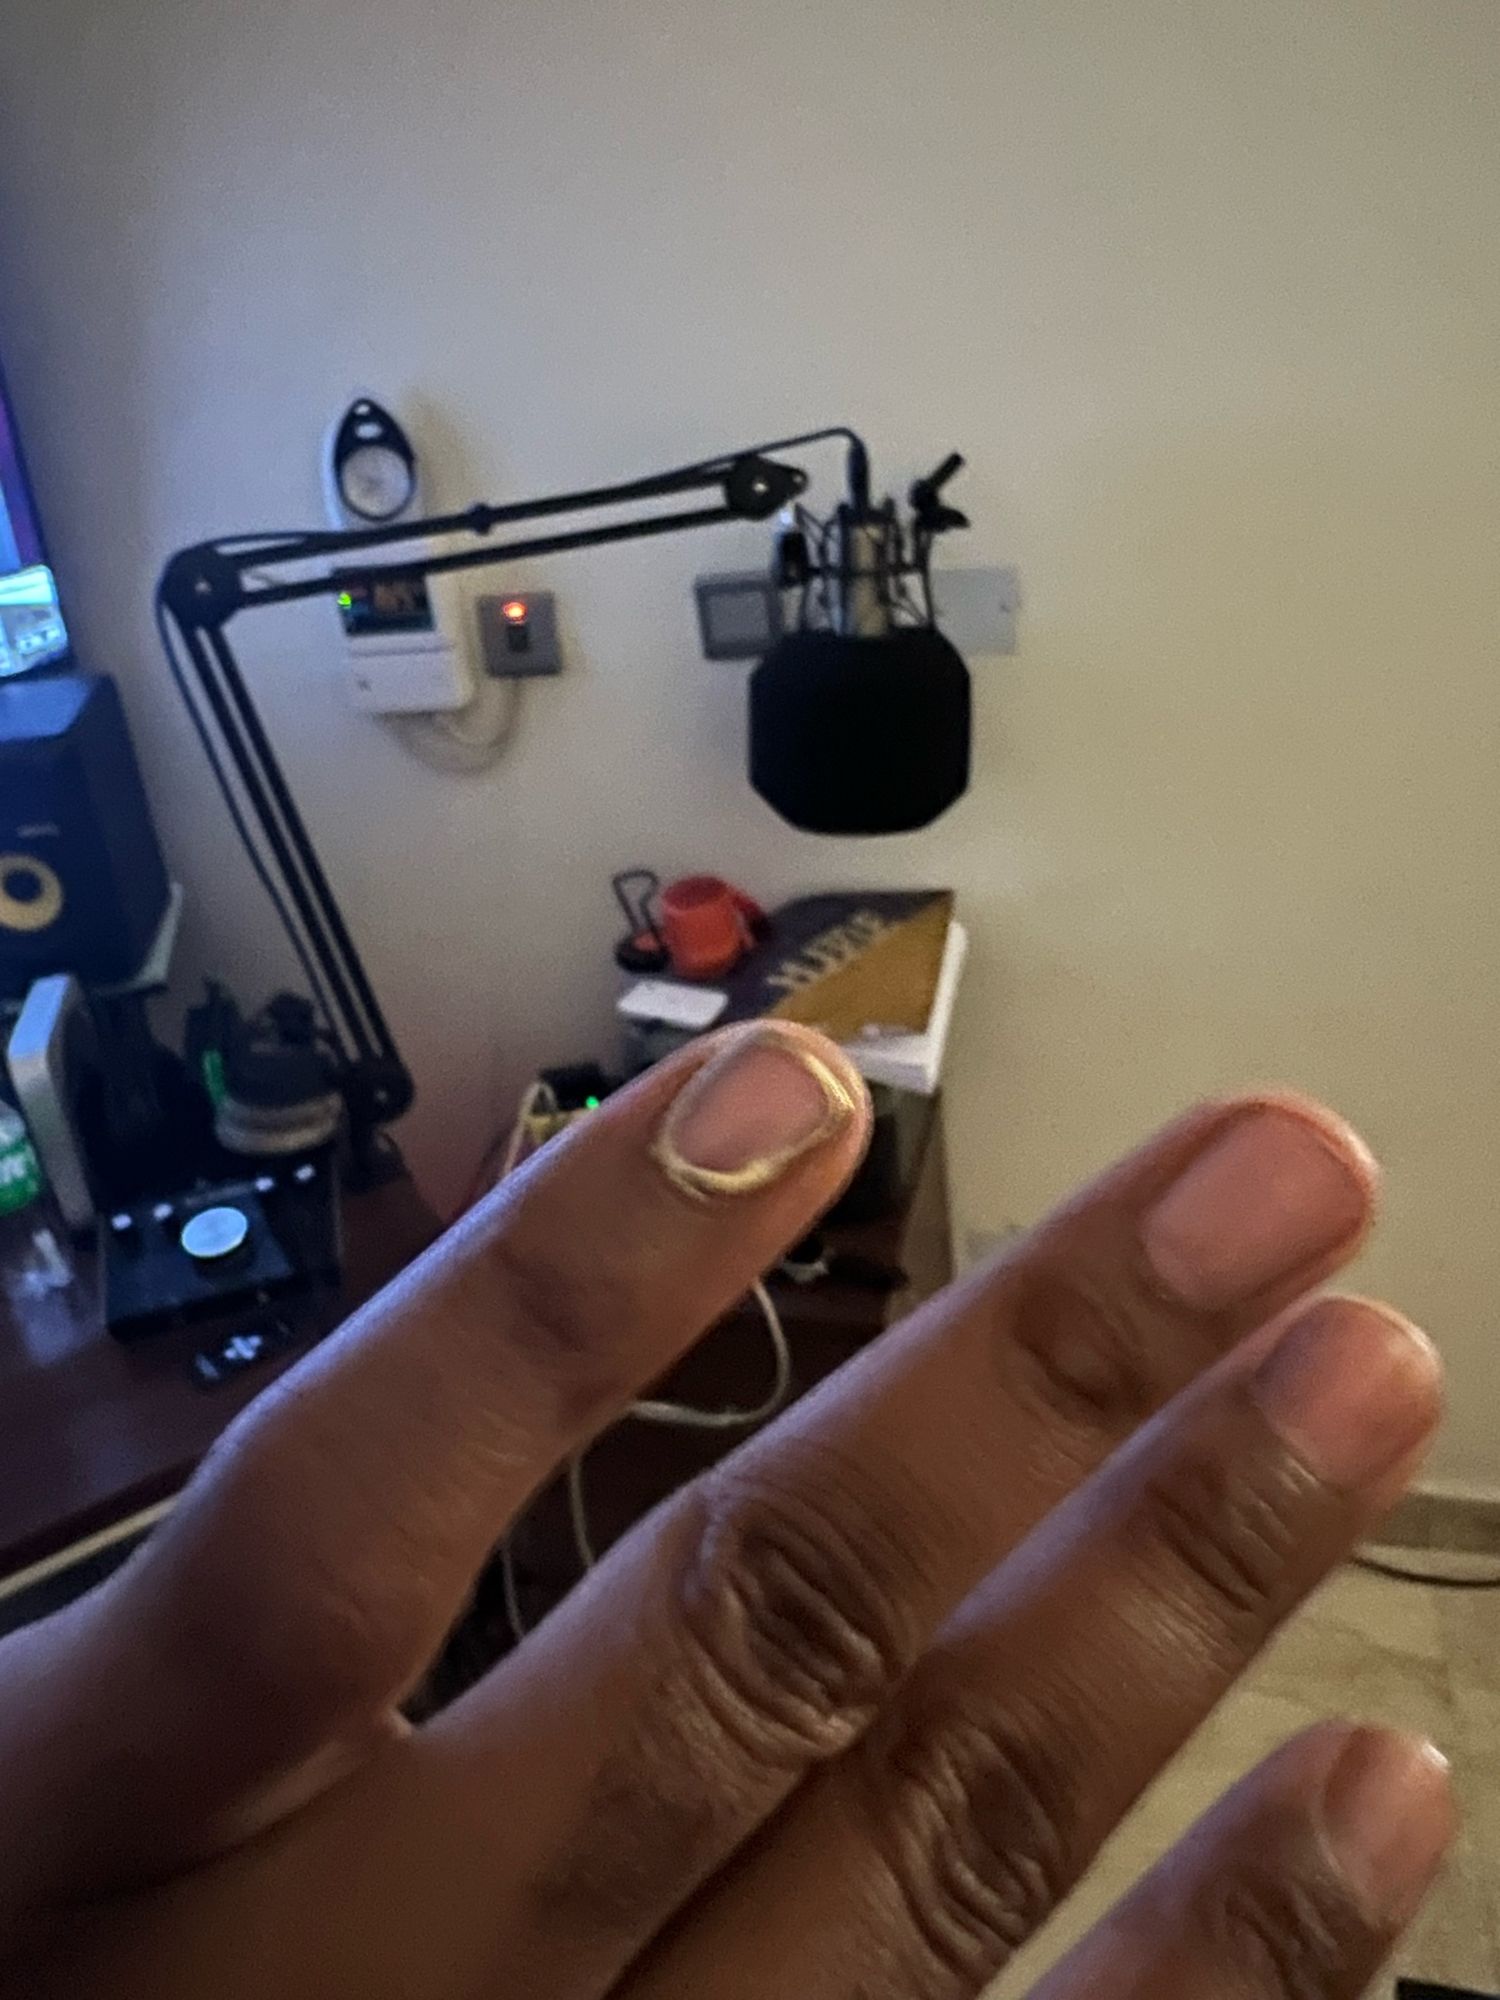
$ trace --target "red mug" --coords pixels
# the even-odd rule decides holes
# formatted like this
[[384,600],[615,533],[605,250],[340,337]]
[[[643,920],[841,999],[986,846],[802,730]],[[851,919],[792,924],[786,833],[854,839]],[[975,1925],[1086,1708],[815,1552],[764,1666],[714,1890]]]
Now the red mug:
[[753,945],[756,929],[765,923],[764,913],[754,900],[720,878],[702,874],[679,879],[662,890],[659,901],[661,930],[669,952],[673,973],[681,979],[708,980],[723,976],[743,958]]

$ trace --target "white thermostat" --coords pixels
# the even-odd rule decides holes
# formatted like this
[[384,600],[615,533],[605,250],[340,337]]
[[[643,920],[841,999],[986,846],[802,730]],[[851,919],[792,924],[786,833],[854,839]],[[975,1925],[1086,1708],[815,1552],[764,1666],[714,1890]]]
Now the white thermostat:
[[[446,712],[466,707],[475,697],[478,675],[465,623],[463,602],[452,578],[424,578],[412,564],[440,552],[434,544],[415,540],[406,550],[345,554],[334,572],[339,586],[335,601],[342,628],[347,682],[355,705],[369,712],[395,714]],[[414,445],[396,418],[369,394],[357,395],[329,428],[323,458],[325,504],[331,524],[340,530],[420,518],[420,467]]]

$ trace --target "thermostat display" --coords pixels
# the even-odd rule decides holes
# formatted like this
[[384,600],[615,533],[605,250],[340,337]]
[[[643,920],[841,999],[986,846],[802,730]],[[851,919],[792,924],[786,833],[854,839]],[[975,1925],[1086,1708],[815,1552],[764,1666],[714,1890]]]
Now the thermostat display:
[[354,639],[436,631],[436,621],[427,582],[422,576],[409,572],[360,571],[343,571],[338,577],[337,603],[346,637]]

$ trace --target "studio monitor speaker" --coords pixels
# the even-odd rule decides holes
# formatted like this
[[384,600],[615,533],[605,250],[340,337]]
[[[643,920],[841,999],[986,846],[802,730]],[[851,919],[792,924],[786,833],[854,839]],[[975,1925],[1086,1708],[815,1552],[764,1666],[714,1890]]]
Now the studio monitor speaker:
[[65,673],[0,682],[0,999],[21,997],[38,977],[69,972],[86,986],[124,981],[141,968],[168,904],[169,885],[117,690],[107,678]]

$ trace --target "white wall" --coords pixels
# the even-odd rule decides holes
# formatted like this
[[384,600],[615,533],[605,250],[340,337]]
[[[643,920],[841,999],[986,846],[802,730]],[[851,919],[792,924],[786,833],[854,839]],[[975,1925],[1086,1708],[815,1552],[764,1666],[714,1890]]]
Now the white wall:
[[1078,1174],[1190,1096],[1246,1079],[1294,1078],[1359,1119],[1391,1168],[1389,1226],[1363,1277],[1425,1316],[1448,1353],[1456,1396],[1440,1473],[1500,1487],[1497,1181],[1500,757],[1496,624],[1500,12],[1490,0],[929,0],[925,9],[852,0],[705,5],[684,0],[236,0],[8,0],[0,57],[0,319],[40,487],[87,656],[123,678],[174,862],[195,893],[191,960],[231,970],[248,994],[278,975],[278,946],[162,678],[144,615],[153,563],[201,532],[313,519],[317,436],[353,384],[428,411],[444,500],[589,483],[822,419],[859,421],[893,480],[962,445],[976,530],[963,559],[1019,561],[1028,595],[1021,657],[983,673],[975,791],[934,833],[881,846],[819,843],[781,829],[740,780],[741,672],[697,660],[686,583],[693,570],[755,558],[755,536],[603,554],[553,569],[572,652],[568,679],[534,690],[518,753],[476,784],[430,776],[339,702],[321,609],[243,627],[268,716],[421,1078],[409,1143],[431,1185],[450,1195],[529,1062],[589,1049],[606,1017],[613,866],[722,867],[764,894],[856,880],[953,882],[976,934],[951,1098],[960,1224],[981,1230],[1031,1215]]

